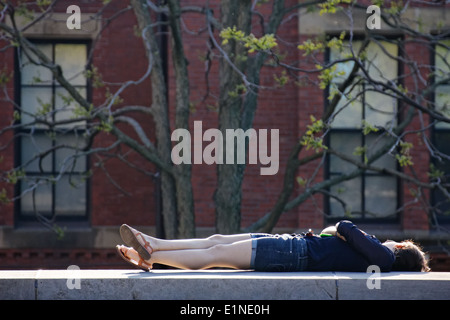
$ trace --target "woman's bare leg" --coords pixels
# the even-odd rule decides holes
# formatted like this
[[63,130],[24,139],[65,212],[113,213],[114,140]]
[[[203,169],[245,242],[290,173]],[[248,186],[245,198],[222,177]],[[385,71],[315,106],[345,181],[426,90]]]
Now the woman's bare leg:
[[[206,248],[192,249],[170,250],[154,251],[147,262],[151,264],[157,263],[183,269],[205,269],[215,267],[224,267],[238,269],[249,269],[250,267],[252,250],[252,241],[250,237],[247,239],[226,244],[217,244]],[[206,244],[202,241],[196,241],[194,238],[190,243],[199,246]]]
[[[159,239],[142,233],[128,226],[135,235],[137,240],[143,245],[142,241],[147,242],[151,246],[150,259],[145,261],[150,264],[157,263],[184,269],[204,269],[214,267],[226,267],[240,269],[246,269],[250,268],[252,248],[252,241],[251,234],[219,235],[214,235],[207,238],[199,239],[181,239],[171,240]],[[137,253],[134,249],[129,254]]]
[[142,235],[146,241],[148,241],[154,252],[159,251],[177,250],[196,249],[205,249],[221,244],[229,244],[240,241],[244,240],[251,239],[250,234],[221,235],[216,234],[211,236],[207,238],[193,239],[181,239],[169,240],[156,238],[142,233]]

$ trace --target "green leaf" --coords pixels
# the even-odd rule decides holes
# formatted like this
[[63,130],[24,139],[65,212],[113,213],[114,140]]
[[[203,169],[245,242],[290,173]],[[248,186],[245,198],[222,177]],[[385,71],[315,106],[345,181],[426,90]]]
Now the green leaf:
[[363,134],[366,135],[367,135],[373,132],[378,132],[379,130],[379,129],[375,127],[365,120],[362,120],[362,124]]
[[322,150],[328,150],[327,146],[323,144],[323,137],[316,137],[316,133],[317,134],[323,131],[326,127],[325,123],[321,119],[317,120],[312,114],[310,117],[311,124],[307,126],[308,129],[300,142],[303,145],[308,149],[306,150],[312,149],[319,153]]
[[266,34],[259,38],[252,34],[246,35],[243,31],[239,30],[238,31],[235,25],[233,28],[228,27],[224,29],[220,32],[220,36],[223,40],[222,39],[222,44],[224,45],[228,44],[230,40],[234,40],[242,43],[247,48],[249,53],[252,53],[256,51],[264,51],[269,50],[278,45],[277,44],[274,34]]

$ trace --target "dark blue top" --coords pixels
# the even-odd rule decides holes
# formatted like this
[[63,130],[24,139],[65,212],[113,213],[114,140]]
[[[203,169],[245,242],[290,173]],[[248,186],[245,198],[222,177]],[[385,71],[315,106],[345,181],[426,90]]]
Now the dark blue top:
[[376,265],[380,268],[381,272],[390,272],[395,259],[394,253],[388,248],[382,245],[380,241],[375,237],[367,234],[359,229],[352,222],[344,220],[337,224],[337,232],[347,240],[345,241],[335,236],[329,237],[317,237],[319,236],[306,237],[308,248],[308,271],[338,271],[361,272],[366,272],[369,265]]

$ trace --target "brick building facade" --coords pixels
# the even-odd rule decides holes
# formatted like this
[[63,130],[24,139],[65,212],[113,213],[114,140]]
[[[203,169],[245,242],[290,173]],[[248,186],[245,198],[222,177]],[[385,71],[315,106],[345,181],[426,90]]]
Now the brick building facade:
[[[153,176],[145,175],[114,157],[92,155],[87,159],[92,175],[85,184],[85,200],[77,217],[60,223],[65,235],[61,237],[22,213],[27,202],[0,203],[0,269],[66,268],[71,265],[77,265],[81,268],[128,268],[116,255],[114,246],[120,243],[118,228],[122,223],[133,225],[151,234],[157,234],[160,209],[158,176],[155,167],[121,146],[109,151],[125,154],[136,167],[156,172]],[[53,16],[34,25],[24,33],[27,38],[41,44],[52,46],[54,59],[65,62],[64,58],[58,58],[58,50],[64,50],[64,44],[86,47],[87,52],[93,47],[90,63],[96,67],[106,83],[117,83],[141,77],[148,66],[141,38],[134,35],[136,20],[132,10],[127,9],[128,1],[113,0],[103,9],[101,16],[106,25],[87,19],[103,7],[102,1],[78,1],[82,16],[88,22],[79,30],[68,30],[66,25],[68,1],[60,1],[55,8]],[[310,114],[320,115],[327,101],[323,90],[311,82],[300,85],[292,80],[281,89],[260,91],[258,108],[253,128],[280,129],[280,166],[278,175],[260,176],[258,165],[248,165],[243,185],[242,226],[246,227],[271,209],[282,186],[285,163],[290,151],[310,121]],[[213,61],[208,79],[210,93],[206,100],[205,59],[208,36],[206,32],[196,33],[204,27],[204,16],[199,13],[190,13],[184,16],[185,32],[184,46],[189,63],[192,109],[190,121],[202,120],[204,130],[217,127],[217,114],[215,97],[218,93],[218,61]],[[449,269],[450,261],[442,246],[449,238],[447,233],[433,230],[430,226],[428,212],[419,204],[405,206],[393,219],[363,220],[358,224],[367,231],[379,235],[379,239],[412,237],[421,241],[434,257],[432,266],[436,271]],[[316,12],[306,14],[303,8],[285,20],[280,29],[279,53],[289,62],[303,60],[297,45],[307,39],[325,34],[337,34],[348,28],[346,18],[339,14],[329,16],[325,19]],[[193,166],[192,177],[198,235],[205,236],[214,233],[214,208],[213,195],[216,185],[216,168],[203,164]],[[314,195],[299,206],[285,213],[280,220],[275,231],[284,232],[304,231],[310,228],[318,230],[337,219],[325,213],[334,205],[324,195]],[[6,84],[8,96],[23,100],[26,88],[32,90],[34,84],[22,82],[26,75],[20,75],[17,61],[20,54],[14,47],[0,52],[0,68],[14,74],[14,79]],[[120,96],[129,105],[150,105],[151,95],[150,81],[148,79],[137,85],[128,87]],[[8,171],[26,151],[14,143],[1,150],[0,170]],[[419,168],[429,166],[430,160],[426,148],[417,136],[413,155],[416,172],[426,181],[426,171]],[[89,81],[81,86],[94,105],[102,104],[107,88],[97,88]],[[407,183],[398,183],[394,199],[397,207],[414,201]],[[0,127],[9,126],[14,116],[12,105],[3,98],[0,102]],[[413,43],[403,48],[410,59],[429,63],[431,51],[418,51]],[[175,88],[171,58],[169,51],[164,58],[167,65],[169,103],[174,100]],[[301,167],[299,175],[305,177],[314,175],[318,181],[329,174],[326,169],[315,172],[318,162]],[[274,75],[282,76],[282,68],[263,68],[261,85],[274,86]],[[438,18],[446,22],[450,9],[426,8],[428,22]],[[95,147],[107,147],[114,141],[111,135],[102,132],[95,141]],[[363,34],[366,15],[362,13],[355,21],[355,32]],[[19,193],[18,185],[2,184],[9,196]],[[148,133],[153,131],[152,118],[140,119]],[[257,9],[263,14],[270,12],[270,4],[263,4]],[[52,190],[53,206],[58,206],[58,190]],[[3,145],[12,138],[10,131],[0,137]],[[193,0],[188,4],[203,5],[205,1]],[[360,200],[369,207],[370,199]],[[411,129],[420,125],[416,121]],[[328,52],[321,59],[327,59]],[[73,52],[74,47],[66,47]]]

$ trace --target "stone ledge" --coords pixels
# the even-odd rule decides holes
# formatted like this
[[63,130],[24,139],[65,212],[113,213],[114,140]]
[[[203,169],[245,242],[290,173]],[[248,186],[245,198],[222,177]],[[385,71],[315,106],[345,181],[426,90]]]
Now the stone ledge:
[[[414,273],[382,273],[377,280],[372,274],[362,273],[330,272],[274,273],[267,273],[248,271],[224,270],[187,271],[183,270],[155,270],[149,273],[137,270],[27,270],[0,271],[0,299],[31,300],[111,300],[273,300],[350,300],[354,299],[381,300],[450,300],[450,272]],[[379,288],[369,289],[367,283],[375,285],[379,279]]]

